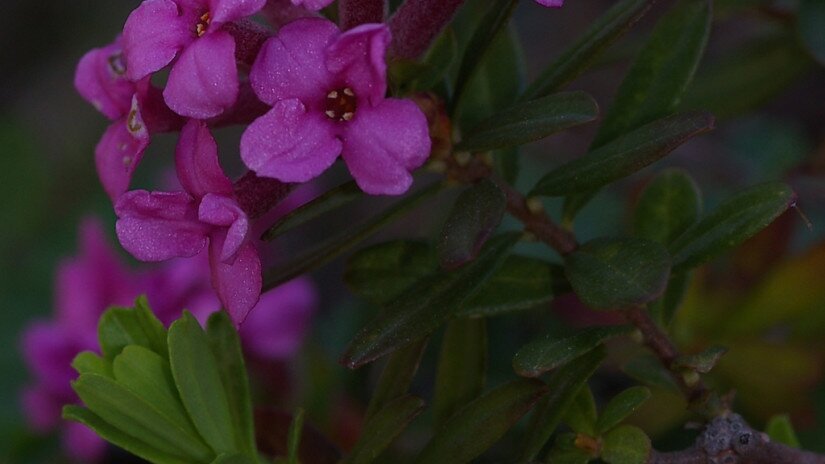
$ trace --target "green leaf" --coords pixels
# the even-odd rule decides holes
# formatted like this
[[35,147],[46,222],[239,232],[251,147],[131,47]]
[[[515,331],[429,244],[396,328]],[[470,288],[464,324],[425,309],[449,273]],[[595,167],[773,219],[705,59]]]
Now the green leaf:
[[575,432],[582,433],[591,436],[596,435],[596,430],[597,414],[595,400],[589,387],[585,384],[576,396],[573,402],[567,410],[562,420],[566,424]]
[[531,195],[558,196],[591,191],[620,178],[630,175],[663,157],[690,139],[713,128],[714,120],[712,116],[706,113],[682,113],[657,120],[625,134],[577,159],[567,163],[550,172],[538,182]]
[[435,383],[434,403],[435,427],[440,426],[458,410],[479,396],[484,389],[488,356],[487,351],[487,328],[485,319],[459,319],[448,324],[444,336],[439,357]]
[[707,43],[712,15],[710,0],[682,0],[659,20],[650,37],[623,81],[613,104],[609,109],[593,143],[593,148],[601,146],[636,128],[672,113],[675,109],[694,74]]
[[162,324],[154,315],[148,306],[145,296],[141,296],[136,300],[134,308],[113,308],[106,311],[101,318],[98,325],[98,336],[102,351],[106,359],[111,361],[120,353],[123,348],[129,345],[138,345],[150,349],[165,358],[167,354],[166,332]]
[[265,241],[270,241],[294,228],[302,225],[324,214],[339,208],[365,195],[363,193],[355,182],[351,181],[336,187],[293,210],[282,217],[264,233],[261,239]]
[[216,458],[211,464],[257,464],[256,461],[251,460],[250,458],[243,454],[222,454]]
[[636,208],[634,216],[634,228],[637,236],[667,245],[697,220],[701,212],[701,197],[698,187],[689,174],[679,169],[668,169],[658,174],[646,187],[642,193]]
[[630,334],[634,329],[629,326],[607,326],[586,329],[570,337],[559,339],[554,338],[549,335],[528,344],[519,350],[513,360],[513,368],[519,376],[537,377],[552,370],[565,365],[577,359],[594,350],[608,340],[618,336]]
[[535,459],[548,441],[581,389],[606,357],[606,351],[602,346],[579,358],[577,362],[568,364],[553,374],[548,385],[550,393],[542,402],[536,411],[529,429],[520,462],[529,462]]
[[670,258],[665,248],[658,243],[641,239],[603,238],[588,242],[566,257],[566,274],[575,292],[585,304],[595,309],[617,309],[635,305],[640,305],[657,299],[665,290],[670,273]]
[[775,415],[766,423],[765,431],[773,442],[781,443],[799,449],[800,443],[797,437],[790,419],[787,415]]
[[190,459],[160,451],[142,440],[128,434],[105,421],[88,409],[75,405],[65,405],[63,409],[63,418],[85,424],[102,438],[111,443],[145,460],[155,464],[193,464]]
[[511,106],[479,124],[466,134],[455,150],[478,152],[517,146],[542,139],[563,130],[595,120],[599,111],[598,106],[591,96],[580,91],[555,94]]
[[229,409],[227,394],[222,382],[218,365],[209,345],[209,340],[196,319],[188,311],[170,326],[168,340],[171,370],[183,404],[199,433],[217,453],[229,453],[240,451],[235,447],[232,415]]
[[797,19],[797,27],[803,43],[810,52],[820,64],[825,65],[825,26],[825,3],[821,0],[800,0]]
[[622,425],[608,432],[603,438],[604,438],[601,458],[609,464],[645,464],[650,454],[651,448],[650,438],[640,429],[636,427],[628,425]]
[[422,280],[390,303],[384,312],[375,319],[356,336],[341,361],[350,368],[355,368],[370,362],[407,344],[425,337],[435,330],[458,310],[464,301],[473,296],[477,291],[501,265],[507,255],[520,237],[520,233],[508,233],[495,238],[490,241],[476,260],[455,271],[438,273]]
[[287,464],[299,464],[299,460],[298,458],[302,432],[304,427],[304,419],[305,413],[303,409],[299,408],[297,411],[289,428],[287,441],[288,455]]
[[506,208],[506,196],[497,185],[487,178],[467,188],[460,194],[452,208],[442,229],[441,236],[437,249],[440,263],[444,268],[453,269],[469,262],[476,258],[482,247],[493,233],[500,223]]
[[598,434],[602,434],[614,428],[624,420],[646,401],[650,398],[651,393],[648,388],[640,386],[636,386],[627,389],[617,395],[607,404],[598,420],[596,427]]
[[362,432],[361,437],[344,463],[349,464],[368,464],[374,461],[407,427],[424,409],[425,403],[422,399],[409,395],[405,395],[388,403],[365,424]]
[[72,362],[72,366],[79,374],[90,373],[98,374],[103,376],[112,378],[114,377],[112,363],[108,360],[97,355],[97,354],[90,351],[84,351],[77,355]]
[[666,290],[663,296],[648,305],[648,310],[656,322],[663,327],[670,325],[675,315],[677,310],[682,303],[689,287],[691,275],[689,272],[672,273]]
[[154,405],[147,402],[130,390],[119,384],[112,379],[95,374],[83,374],[71,385],[80,398],[92,413],[124,434],[137,438],[151,447],[166,455],[171,455],[183,461],[210,462],[214,457],[212,451],[201,441],[200,437],[192,435],[171,420]]
[[587,464],[593,457],[588,453],[577,447],[575,443],[577,436],[575,433],[563,433],[557,435],[554,445],[548,453],[545,462],[556,464]]
[[626,32],[648,11],[655,0],[623,0],[617,2],[597,19],[574,44],[570,47],[534,81],[524,93],[521,100],[527,100],[550,94],[558,90],[582,73],[616,40]]
[[422,464],[461,464],[469,462],[491,447],[498,440],[525,414],[530,410],[539,399],[547,393],[548,389],[542,382],[531,379],[519,379],[503,385],[489,392],[472,402],[451,417],[425,447],[414,462]]
[[427,243],[407,240],[397,240],[368,247],[355,253],[348,261],[344,274],[344,281],[354,293],[376,304],[383,304],[388,303],[423,278],[435,272],[438,264],[434,250]]
[[428,341],[425,339],[399,349],[390,355],[380,377],[365,414],[365,420],[369,420],[379,411],[392,401],[406,394],[418,369],[422,357]]
[[746,189],[724,202],[677,238],[669,248],[673,257],[674,271],[680,271],[695,267],[738,245],[764,228],[796,202],[796,195],[790,187],[780,183],[767,183]]
[[382,228],[398,219],[441,189],[441,183],[435,183],[406,197],[384,211],[376,215],[369,221],[354,227],[323,242],[317,246],[300,254],[283,267],[268,271],[264,275],[263,291],[271,289],[298,276],[315,269],[331,261]]
[[210,347],[218,368],[225,391],[232,419],[236,448],[252,458],[257,454],[253,416],[253,407],[250,393],[248,377],[245,365],[239,336],[228,314],[224,311],[217,311],[210,316],[207,323],[207,336]]
[[548,303],[552,300],[555,295],[570,291],[562,267],[539,259],[516,255],[512,255],[507,257],[500,269],[483,285],[476,295],[472,297],[463,304],[457,313],[458,317],[488,317],[508,312],[529,309]]
[[729,349],[721,346],[712,346],[707,349],[699,353],[691,355],[681,355],[674,360],[674,365],[678,367],[689,369],[705,374],[710,372],[715,366],[719,360]]
[[622,371],[632,378],[649,386],[677,392],[679,391],[679,387],[670,373],[655,356],[648,354],[643,354],[632,359],[626,365],[622,367]]

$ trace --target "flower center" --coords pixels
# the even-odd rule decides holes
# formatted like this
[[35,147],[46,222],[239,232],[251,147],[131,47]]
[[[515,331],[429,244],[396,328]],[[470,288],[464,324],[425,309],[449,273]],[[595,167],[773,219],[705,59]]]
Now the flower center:
[[108,57],[107,61],[110,69],[115,76],[123,76],[126,71],[126,66],[124,61],[122,52],[118,51]]
[[202,36],[206,33],[208,28],[211,23],[211,17],[210,12],[206,11],[204,14],[200,16],[195,28],[196,33],[198,37]]
[[325,100],[325,113],[330,119],[338,121],[349,121],[353,119],[357,108],[357,99],[355,94],[349,87],[333,90],[328,93]]

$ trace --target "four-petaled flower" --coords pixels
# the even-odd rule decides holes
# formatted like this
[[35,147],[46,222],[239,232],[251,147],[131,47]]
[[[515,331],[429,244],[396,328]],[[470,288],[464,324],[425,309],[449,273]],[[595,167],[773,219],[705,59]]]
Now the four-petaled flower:
[[385,53],[391,35],[384,24],[366,24],[343,33],[330,21],[312,18],[297,20],[281,28],[277,35],[265,43],[252,68],[250,78],[253,88],[260,99],[273,108],[248,127],[241,139],[241,157],[247,166],[261,176],[270,177],[286,182],[305,182],[321,174],[341,155],[361,189],[369,194],[403,194],[412,183],[410,171],[422,165],[429,156],[430,144],[427,119],[413,101],[385,97],[387,87]]

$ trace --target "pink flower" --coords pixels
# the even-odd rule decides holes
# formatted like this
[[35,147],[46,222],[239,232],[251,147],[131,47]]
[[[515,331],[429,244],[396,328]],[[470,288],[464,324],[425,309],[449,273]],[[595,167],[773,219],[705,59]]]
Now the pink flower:
[[135,84],[126,77],[126,64],[123,56],[121,40],[118,36],[113,43],[103,47],[94,49],[85,54],[78,64],[75,75],[74,84],[80,95],[108,118],[115,121],[126,115],[130,110],[135,89]]
[[184,125],[176,150],[176,168],[179,179],[185,191],[165,192],[131,191],[120,197],[115,209],[119,218],[116,229],[121,244],[135,257],[144,261],[162,261],[175,257],[191,257],[200,253],[208,244],[213,287],[236,324],[242,322],[259,298],[262,283],[260,258],[253,242],[248,239],[249,219],[234,197],[232,182],[224,175],[218,161],[216,144],[205,123],[193,120]]
[[313,11],[317,11],[322,9],[332,3],[335,0],[291,0],[293,5],[302,6],[308,9]]
[[328,20],[312,18],[297,20],[281,28],[277,35],[265,43],[252,68],[250,78],[253,88],[260,99],[273,107],[268,113],[254,121],[243,134],[241,141],[241,157],[247,166],[261,176],[274,178],[286,182],[305,182],[321,174],[341,155],[361,189],[370,194],[403,194],[413,182],[410,171],[422,165],[429,155],[430,141],[426,117],[412,101],[387,98],[385,51],[390,39],[389,29],[381,24],[366,24],[342,33]]
[[177,58],[170,71],[168,81],[163,95],[170,108],[181,115],[193,118],[204,119],[216,116],[233,105],[237,98],[239,85],[235,53],[235,42],[232,36],[221,27],[225,24],[254,14],[264,6],[266,0],[145,0],[128,18],[124,26],[123,35],[124,53],[128,64],[127,75],[131,80],[136,81],[167,66]]
[[563,6],[564,0],[536,0],[536,2],[543,6],[559,8]]

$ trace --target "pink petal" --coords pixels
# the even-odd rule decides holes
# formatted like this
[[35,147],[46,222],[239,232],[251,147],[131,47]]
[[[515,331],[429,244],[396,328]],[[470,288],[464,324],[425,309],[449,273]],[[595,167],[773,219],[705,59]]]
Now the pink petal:
[[335,0],[292,0],[293,5],[302,6],[310,10],[317,11],[322,9],[332,3]]
[[28,387],[21,393],[21,404],[24,415],[28,424],[35,432],[43,434],[49,432],[60,424],[61,420],[61,410],[63,405],[60,397],[53,394],[41,386]]
[[149,143],[149,136],[140,119],[139,113],[130,113],[130,115],[115,122],[109,126],[95,149],[95,162],[99,178],[104,189],[114,203],[128,188],[133,174]]
[[107,443],[93,431],[83,424],[74,422],[68,422],[61,438],[63,448],[68,456],[78,462],[89,463],[93,463],[101,461],[105,456],[107,448]]
[[296,99],[277,102],[272,110],[252,123],[242,135],[240,149],[242,159],[247,166],[261,176],[275,178],[284,182],[305,182],[319,175],[331,166],[341,151],[341,143],[335,136],[333,122],[320,112],[308,112],[302,103]]
[[88,348],[85,344],[73,337],[60,327],[52,322],[38,322],[29,326],[23,334],[21,341],[22,354],[29,369],[41,383],[42,387],[52,394],[60,398],[73,398],[70,381],[76,377],[76,373],[71,366],[71,362],[78,353]]
[[249,230],[249,222],[246,215],[234,199],[222,195],[208,194],[203,199],[199,207],[198,216],[201,222],[221,227],[228,227],[220,255],[220,261],[229,264],[233,262],[238,251],[245,241]]
[[208,193],[231,194],[233,190],[232,182],[228,179],[221,168],[219,163],[216,143],[206,124],[200,121],[190,120],[182,129],[175,151],[176,170],[178,178],[182,186],[192,197],[199,199]]
[[135,85],[125,77],[125,62],[118,39],[115,43],[102,48],[97,48],[90,51],[81,58],[76,70],[74,84],[80,95],[108,118],[112,120],[116,120],[127,114],[131,106],[132,96],[135,92]]
[[286,283],[262,295],[260,300],[240,328],[240,335],[245,348],[255,356],[265,359],[282,359],[292,357],[300,346],[308,330],[312,316],[317,309],[318,301],[317,291],[308,279],[300,278]]
[[412,182],[410,171],[422,165],[428,158],[431,146],[426,118],[418,107],[409,100],[387,99],[375,108],[359,109],[347,129],[346,140],[342,156],[360,188],[367,193],[398,195],[406,192]]
[[262,286],[261,263],[258,253],[253,244],[248,242],[241,247],[235,260],[232,264],[226,264],[220,258],[224,245],[224,235],[214,233],[210,239],[210,264],[212,272],[212,283],[225,308],[236,325],[242,323],[251,309],[255,306],[260,296]]
[[193,42],[181,54],[178,60],[172,67],[164,94],[165,100],[171,109],[182,116],[198,119],[207,119],[218,115],[235,103],[239,89],[239,84],[235,56],[235,41],[227,32],[220,31],[206,34]]
[[238,20],[253,15],[262,9],[266,3],[266,0],[209,0],[209,10],[211,14],[213,25],[219,25],[224,23]]
[[181,49],[195,38],[194,31],[190,30],[189,18],[179,15],[179,9],[176,3],[170,0],[146,0],[136,9],[128,17],[123,30],[123,47],[127,65],[127,75],[131,81],[136,81],[168,65]]
[[327,92],[332,89],[332,76],[327,69],[324,62],[324,50],[330,42],[339,32],[336,26],[328,20],[317,18],[304,18],[292,22],[281,28],[276,36],[267,40],[264,44],[250,72],[250,81],[258,97],[266,103],[273,105],[280,100],[296,98],[311,107],[320,109]]
[[387,68],[385,58],[386,50],[391,38],[389,28],[383,24],[364,24],[347,31],[340,35],[326,50],[326,63],[329,70],[336,74],[341,74],[347,85],[361,98],[366,98],[374,106],[379,104],[385,96],[387,87],[386,80],[386,74]]
[[194,200],[184,192],[149,192],[140,190],[128,192],[120,197],[115,208],[118,219],[116,226],[117,235],[123,247],[139,260],[146,261],[161,261],[176,257],[189,257],[198,254],[206,244],[208,234],[211,228],[197,220],[197,206]]

